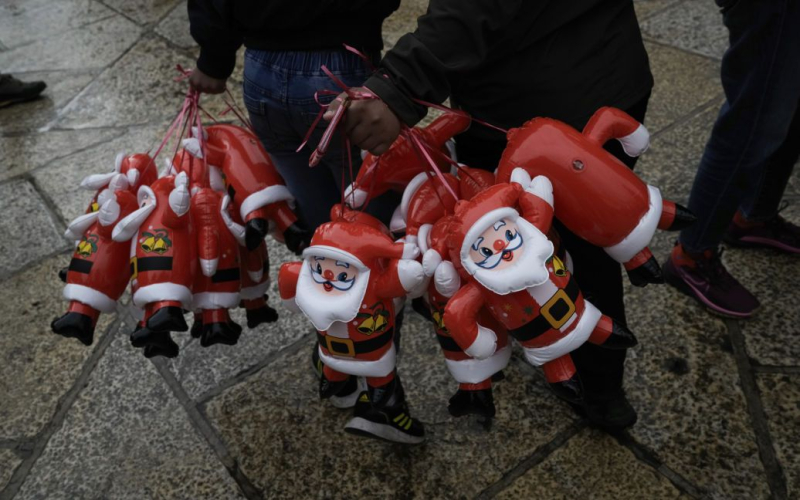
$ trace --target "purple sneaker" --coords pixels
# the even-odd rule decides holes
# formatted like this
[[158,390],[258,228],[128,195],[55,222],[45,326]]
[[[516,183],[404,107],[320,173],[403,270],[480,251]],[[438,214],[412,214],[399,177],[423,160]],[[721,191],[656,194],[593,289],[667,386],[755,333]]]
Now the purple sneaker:
[[766,247],[789,253],[800,253],[800,227],[787,221],[779,215],[775,215],[772,219],[760,224],[756,224],[745,227],[739,225],[732,221],[723,237],[727,244],[738,247]]
[[751,317],[760,305],[758,300],[726,270],[720,259],[722,251],[708,251],[698,256],[690,255],[683,250],[682,246],[678,244],[674,248],[671,255],[661,268],[666,282],[685,294],[696,299],[714,313],[727,317],[742,319]]

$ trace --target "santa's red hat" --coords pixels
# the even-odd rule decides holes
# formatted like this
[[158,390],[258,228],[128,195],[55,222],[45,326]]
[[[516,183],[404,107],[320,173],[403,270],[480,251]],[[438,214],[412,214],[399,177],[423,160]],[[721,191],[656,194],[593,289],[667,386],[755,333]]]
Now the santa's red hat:
[[343,221],[360,223],[375,228],[388,237],[392,237],[388,228],[377,218],[361,210],[355,210],[339,203],[334,205],[330,211],[330,217],[332,221]]
[[415,245],[396,243],[388,236],[376,227],[360,222],[352,222],[340,219],[321,225],[315,232],[309,247],[304,250],[303,257],[321,257],[333,259],[353,265],[362,272],[375,267],[379,260],[413,258],[419,253]]
[[[436,177],[426,178],[408,198],[405,191],[401,205],[401,210],[406,214],[406,236],[416,236],[421,226],[434,224],[440,219],[449,213],[453,213],[454,208],[457,201],[451,192],[446,189],[442,181],[442,177]],[[444,174],[443,178],[453,192],[459,195],[459,184],[457,179],[449,174]]]
[[488,171],[469,167],[461,165],[459,169],[459,189],[461,198],[465,200],[470,200],[479,193],[495,184],[495,175]]

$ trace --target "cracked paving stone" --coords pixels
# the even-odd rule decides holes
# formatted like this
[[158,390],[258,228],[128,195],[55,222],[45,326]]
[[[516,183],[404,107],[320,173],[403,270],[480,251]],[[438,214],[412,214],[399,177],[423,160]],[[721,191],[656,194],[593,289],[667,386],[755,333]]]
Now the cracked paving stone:
[[64,254],[49,259],[0,284],[0,302],[6,310],[14,313],[6,315],[0,339],[0,392],[3,402],[0,406],[0,439],[17,439],[33,437],[51,420],[61,399],[71,387],[101,336],[112,322],[114,315],[102,314],[97,324],[94,345],[88,348],[76,340],[64,338],[51,332],[50,321],[66,312],[67,302],[62,299],[63,284],[57,276],[58,271],[69,264],[70,255]]
[[645,42],[655,82],[645,121],[646,126],[651,133],[656,133],[693,111],[699,104],[705,103],[722,94],[719,63],[710,59],[690,54],[680,50],[653,43]]
[[14,73],[33,71],[45,71],[75,69],[103,68],[121,55],[136,41],[140,34],[140,28],[121,16],[115,16],[22,46],[6,51],[0,52],[0,65],[4,72]]
[[586,429],[572,438],[562,447],[556,450],[542,462],[528,471],[495,497],[502,500],[526,498],[615,500],[625,498],[654,499],[678,498],[682,494],[669,481],[652,468],[638,461],[634,455],[608,435],[599,431]]
[[0,150],[4,151],[4,160],[0,168],[0,181],[13,177],[46,165],[57,164],[64,157],[95,145],[104,143],[123,133],[123,131],[108,129],[84,131],[58,130],[40,133],[8,137],[0,137]]
[[662,43],[714,58],[720,59],[728,46],[728,32],[722,22],[722,17],[714,1],[687,1],[681,2],[650,17],[640,23],[644,36],[653,38]]
[[651,286],[630,291],[626,298],[628,324],[639,339],[639,345],[629,352],[625,381],[628,397],[639,414],[639,421],[629,432],[637,441],[655,453],[660,461],[698,487],[710,498],[766,498],[769,492],[749,416],[746,401],[740,387],[737,366],[727,340],[727,330],[722,321],[710,315],[667,285]]
[[[114,168],[114,162],[118,153],[123,152],[127,154],[146,152],[157,147],[169,125],[165,124],[157,126],[133,127],[125,131],[118,131],[119,136],[107,142],[96,145],[38,169],[32,174],[36,182],[53,202],[67,224],[83,213],[95,192],[80,188],[80,181],[89,174],[111,172]],[[156,161],[158,168],[163,165],[163,157],[170,155],[166,152],[174,150],[166,148]]]
[[0,449],[0,491],[2,491],[7,485],[13,474],[13,473],[22,461],[22,459],[15,454],[12,450],[6,449]]
[[44,201],[28,180],[15,180],[0,185],[0,213],[4,214],[0,222],[0,254],[3,258],[0,262],[0,277],[13,272],[43,257],[61,249],[66,250],[69,246],[61,234],[64,230],[57,226],[48,213]]
[[180,2],[180,0],[103,0],[104,4],[118,11],[132,19],[136,22],[143,25],[157,22],[168,13],[171,8],[177,4],[181,4],[186,9],[185,2]]
[[312,372],[310,358],[313,343],[310,338],[298,352],[277,360],[242,383],[227,390],[207,404],[206,411],[233,454],[237,456],[243,471],[267,497],[332,498],[374,497],[472,497],[501,478],[503,474],[574,422],[571,410],[550,395],[541,376],[515,358],[505,371],[507,379],[495,385],[496,420],[488,433],[472,419],[451,419],[446,410],[447,401],[457,387],[445,368],[440,349],[429,324],[410,310],[403,326],[399,371],[413,416],[426,424],[427,442],[413,448],[355,437],[344,433],[343,427],[352,414],[347,410],[337,410],[317,397],[317,381]]
[[634,5],[637,17],[641,23],[641,21],[666,8],[679,2],[681,0],[634,0]]
[[[6,0],[0,7],[0,45],[4,46],[9,49],[43,38],[59,35],[65,31],[82,27],[104,18],[113,16],[114,12],[98,2],[88,2],[84,0],[62,0],[55,2],[48,0],[19,1],[15,0]],[[35,29],[30,28],[35,25]]]
[[178,115],[184,99],[188,83],[172,81],[178,74],[175,68],[177,63],[187,68],[193,67],[193,61],[167,45],[163,40],[154,35],[146,35],[112,67],[107,70],[63,110],[57,126],[63,128],[81,128],[111,126],[122,126],[167,121]]
[[[800,285],[800,258],[794,254],[786,254],[770,249],[741,249],[729,247],[723,255],[723,261],[727,269],[749,290],[760,300],[762,306],[751,319],[739,323],[746,341],[748,355],[762,365],[772,365],[785,366],[797,365],[800,358],[800,344],[797,340],[800,309],[797,305],[797,290]],[[800,225],[800,206],[795,204],[790,206],[780,214],[791,222]]]
[[241,498],[238,487],[202,437],[193,428],[184,409],[151,363],[147,360],[121,336],[116,336],[67,414],[62,425],[53,435],[22,486],[17,499],[44,498],[121,498],[199,499]]
[[173,8],[171,12],[161,21],[155,31],[166,38],[175,45],[187,49],[193,49],[198,45],[191,36],[189,30],[188,10],[186,5],[181,2]]
[[768,421],[770,436],[787,481],[788,498],[798,498],[800,494],[800,404],[800,375],[764,374],[757,374],[757,380],[765,413]]

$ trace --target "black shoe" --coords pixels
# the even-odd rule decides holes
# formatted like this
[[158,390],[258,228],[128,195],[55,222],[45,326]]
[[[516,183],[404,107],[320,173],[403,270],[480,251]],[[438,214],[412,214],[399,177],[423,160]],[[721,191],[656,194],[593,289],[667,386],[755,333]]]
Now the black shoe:
[[572,404],[581,404],[583,400],[583,385],[577,372],[569,379],[564,381],[548,384],[557,397]]
[[156,356],[163,356],[169,358],[175,358],[179,353],[179,347],[173,340],[170,335],[169,331],[161,332],[155,332],[146,327],[137,326],[135,330],[130,337],[130,341],[133,346],[139,348],[144,348],[144,357],[149,358]]
[[586,418],[591,426],[610,432],[620,431],[634,425],[638,418],[635,409],[632,407],[623,393],[611,399],[599,402],[593,401],[585,402],[582,404],[571,404],[576,413],[582,417]]
[[460,389],[449,399],[448,412],[454,417],[461,417],[467,415],[472,414],[491,419],[495,416],[496,412],[491,389],[475,390],[464,390]]
[[246,310],[247,327],[252,329],[262,324],[276,322],[279,317],[277,311],[266,304],[264,307]]
[[69,312],[52,321],[51,328],[53,332],[68,338],[75,338],[85,345],[90,346],[93,342],[94,327],[92,324],[92,320],[89,316],[75,312]]
[[288,227],[283,234],[283,238],[286,245],[289,250],[298,255],[307,247],[310,242],[311,235],[308,230],[298,223],[295,223]]
[[264,240],[268,233],[268,223],[265,219],[255,218],[247,222],[245,226],[245,238],[246,248],[251,251],[255,250]]
[[149,330],[160,332],[169,331],[184,332],[189,329],[184,317],[182,308],[175,306],[169,306],[161,308],[152,315],[148,320],[146,325]]
[[229,321],[224,323],[220,322],[207,324],[204,324],[200,342],[202,347],[209,347],[216,344],[235,345],[239,340],[241,331],[241,327],[233,322]]
[[0,107],[19,102],[23,102],[37,98],[43,92],[46,87],[45,83],[41,81],[29,82],[23,82],[7,74],[0,74]]
[[345,385],[334,395],[330,396],[330,402],[335,408],[344,409],[352,408],[355,406],[357,399],[362,392],[367,389],[366,382],[362,377],[350,376],[347,380]]
[[633,269],[627,271],[630,282],[635,286],[639,287],[643,287],[649,284],[659,284],[664,283],[664,280],[661,269],[655,257],[651,256],[644,264]]
[[392,442],[404,444],[418,444],[424,441],[424,427],[421,422],[411,417],[404,401],[399,401],[390,406],[379,406],[372,403],[368,390],[359,395],[354,412],[354,417],[345,425],[345,431],[352,434],[367,437],[382,439]]

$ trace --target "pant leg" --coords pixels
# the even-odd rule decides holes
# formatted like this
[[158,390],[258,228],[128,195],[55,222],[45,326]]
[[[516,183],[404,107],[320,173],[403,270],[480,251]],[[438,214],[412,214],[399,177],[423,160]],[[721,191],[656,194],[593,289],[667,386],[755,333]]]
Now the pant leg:
[[800,4],[795,0],[739,0],[727,2],[723,14],[723,20],[730,33],[730,46],[723,57],[721,78],[726,97],[706,146],[691,192],[688,207],[699,220],[682,232],[679,239],[688,251],[699,252],[717,247],[728,224],[748,193],[758,184],[767,162],[784,142],[800,98],[800,23]]

